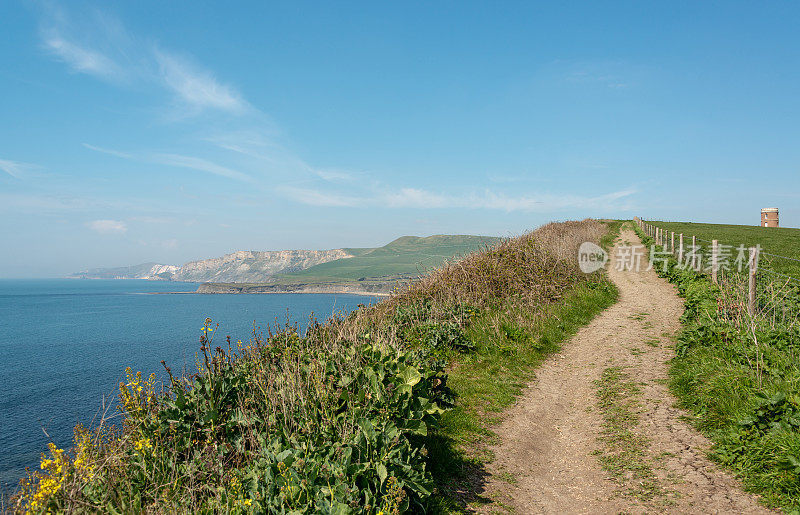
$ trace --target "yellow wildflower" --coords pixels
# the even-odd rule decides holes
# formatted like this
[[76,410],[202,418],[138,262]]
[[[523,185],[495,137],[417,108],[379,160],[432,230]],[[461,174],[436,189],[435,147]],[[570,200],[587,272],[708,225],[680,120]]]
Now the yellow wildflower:
[[38,511],[46,507],[50,498],[59,491],[70,473],[69,460],[64,455],[64,449],[58,449],[54,443],[49,443],[48,447],[51,457],[47,458],[43,456],[39,468],[45,472],[35,473],[31,479],[38,480],[35,484],[32,480],[25,481],[24,485],[23,496],[26,500],[28,505],[28,511]]
[[144,450],[152,448],[152,446],[150,438],[143,438],[134,443],[135,450],[140,452]]

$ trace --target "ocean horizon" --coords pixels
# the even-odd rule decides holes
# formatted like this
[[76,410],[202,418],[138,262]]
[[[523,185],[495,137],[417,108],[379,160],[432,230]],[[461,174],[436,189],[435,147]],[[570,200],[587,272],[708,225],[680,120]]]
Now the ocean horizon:
[[78,422],[90,427],[105,403],[111,413],[126,366],[147,376],[154,371],[161,379],[164,375],[161,359],[176,373],[183,370],[195,372],[201,325],[207,316],[220,325],[215,332],[215,345],[225,341],[227,336],[244,342],[271,327],[297,324],[302,331],[312,317],[322,321],[334,314],[348,313],[362,304],[375,303],[376,297],[350,294],[280,294],[258,295],[227,294],[167,295],[163,293],[193,293],[199,283],[136,280],[65,279],[0,279],[0,350],[6,358],[5,366],[0,367],[0,384],[6,389],[0,401],[0,494],[12,493],[28,466],[35,469],[49,441],[62,448],[71,448],[73,428]]

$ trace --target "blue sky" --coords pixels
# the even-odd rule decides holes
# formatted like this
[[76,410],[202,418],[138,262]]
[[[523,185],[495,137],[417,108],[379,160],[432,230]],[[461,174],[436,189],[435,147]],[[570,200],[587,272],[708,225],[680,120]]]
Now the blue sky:
[[551,220],[591,217],[625,217],[758,224],[760,207],[779,206],[783,226],[800,226],[800,40],[797,36],[800,8],[795,2],[682,2],[362,2],[5,2],[0,3],[0,206],[0,277],[58,276],[89,267],[157,262],[175,264],[243,249],[325,248],[380,245],[404,234],[460,233],[514,235]]

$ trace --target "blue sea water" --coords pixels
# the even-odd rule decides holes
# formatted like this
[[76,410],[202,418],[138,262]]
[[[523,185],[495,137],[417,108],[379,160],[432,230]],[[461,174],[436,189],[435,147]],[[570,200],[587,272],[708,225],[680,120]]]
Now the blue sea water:
[[162,359],[176,372],[185,368],[194,372],[203,321],[207,316],[220,323],[214,344],[224,342],[226,335],[247,342],[255,325],[263,330],[278,323],[298,323],[304,329],[311,314],[323,320],[335,312],[349,312],[361,304],[375,303],[376,297],[352,295],[315,294],[260,294],[246,295],[150,294],[170,292],[193,292],[198,284],[132,280],[54,280],[0,280],[0,459],[0,491],[9,492],[24,474],[25,467],[36,468],[41,453],[50,440],[60,447],[70,447],[73,427],[78,421],[89,426],[104,402],[113,401],[126,367],[149,373],[163,374]]

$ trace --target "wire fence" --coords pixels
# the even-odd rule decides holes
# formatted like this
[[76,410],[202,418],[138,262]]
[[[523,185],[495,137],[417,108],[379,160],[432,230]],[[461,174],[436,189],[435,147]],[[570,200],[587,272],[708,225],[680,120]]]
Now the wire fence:
[[[715,239],[709,240],[694,235],[670,231],[636,217],[634,221],[645,234],[653,239],[655,250],[674,256],[680,265],[710,276],[711,280],[723,290],[723,296],[729,304],[739,306],[742,316],[769,318],[773,322],[800,319],[800,277],[774,269],[773,263],[778,260],[800,263],[798,258],[765,252],[759,244],[751,247],[726,245]],[[732,257],[735,267],[730,267]]]

